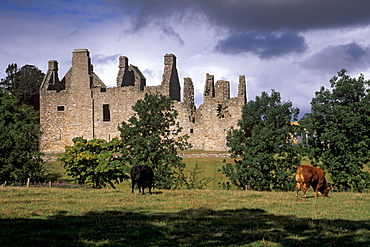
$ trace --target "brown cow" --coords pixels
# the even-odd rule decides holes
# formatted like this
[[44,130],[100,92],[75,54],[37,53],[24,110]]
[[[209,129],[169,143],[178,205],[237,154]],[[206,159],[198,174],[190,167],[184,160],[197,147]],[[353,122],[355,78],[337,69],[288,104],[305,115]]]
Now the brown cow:
[[302,165],[297,169],[295,174],[296,188],[296,195],[298,198],[298,193],[301,188],[304,194],[305,199],[306,197],[306,192],[310,185],[311,185],[315,193],[314,196],[317,197],[319,192],[321,193],[323,197],[327,197],[329,192],[330,187],[328,187],[327,180],[326,182],[324,171],[319,168],[307,165]]

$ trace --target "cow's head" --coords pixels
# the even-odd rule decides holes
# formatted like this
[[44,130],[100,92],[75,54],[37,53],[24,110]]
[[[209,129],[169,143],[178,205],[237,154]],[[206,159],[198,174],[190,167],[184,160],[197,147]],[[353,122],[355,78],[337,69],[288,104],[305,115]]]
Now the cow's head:
[[322,195],[324,197],[328,197],[328,194],[331,187],[327,187],[323,190]]
[[139,180],[141,176],[141,173],[143,169],[143,165],[138,165],[134,167],[133,174],[132,174],[134,179],[137,180]]

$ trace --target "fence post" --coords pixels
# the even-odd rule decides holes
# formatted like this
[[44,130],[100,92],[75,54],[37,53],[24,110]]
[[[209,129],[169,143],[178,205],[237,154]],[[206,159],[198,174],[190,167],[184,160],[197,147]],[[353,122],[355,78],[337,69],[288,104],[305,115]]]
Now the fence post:
[[29,177],[27,180],[27,187],[29,187],[30,179]]

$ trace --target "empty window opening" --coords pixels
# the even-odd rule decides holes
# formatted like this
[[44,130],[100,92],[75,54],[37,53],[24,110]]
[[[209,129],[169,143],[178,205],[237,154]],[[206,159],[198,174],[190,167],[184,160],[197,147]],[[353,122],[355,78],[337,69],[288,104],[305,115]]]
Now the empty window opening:
[[225,117],[223,112],[223,108],[221,104],[218,104],[216,111],[217,109],[217,117],[222,118],[224,118]]
[[194,133],[193,129],[190,129],[190,132],[191,134]]
[[226,118],[231,117],[231,116],[227,109],[229,107],[227,106],[223,106],[222,104],[218,104],[216,109],[217,113],[217,117],[220,118]]
[[103,107],[103,121],[110,121],[110,113],[109,104],[104,104]]
[[100,92],[106,92],[106,88],[101,87],[100,90]]
[[57,106],[57,111],[64,111],[65,110],[64,106]]

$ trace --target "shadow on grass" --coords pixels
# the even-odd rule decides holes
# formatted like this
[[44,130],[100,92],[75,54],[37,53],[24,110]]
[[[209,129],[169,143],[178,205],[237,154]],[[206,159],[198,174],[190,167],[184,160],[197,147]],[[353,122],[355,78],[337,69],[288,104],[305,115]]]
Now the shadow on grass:
[[263,210],[257,209],[244,209],[215,211],[205,208],[187,210],[176,213],[157,213],[114,211],[90,212],[82,216],[68,216],[68,212],[62,211],[46,220],[36,219],[0,219],[0,246],[303,246],[370,246],[370,221],[330,220],[316,220],[305,218],[298,218],[294,216],[282,216],[270,214]]

